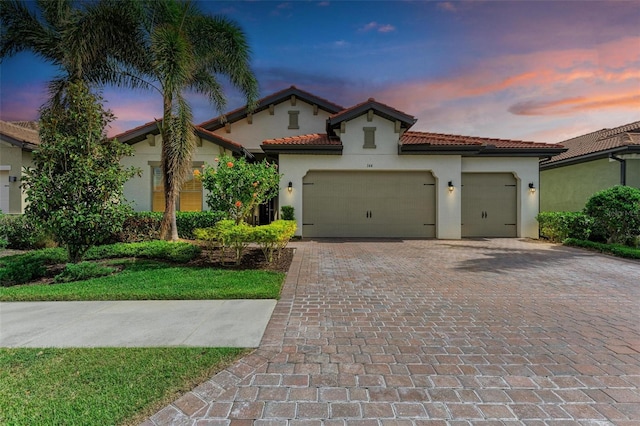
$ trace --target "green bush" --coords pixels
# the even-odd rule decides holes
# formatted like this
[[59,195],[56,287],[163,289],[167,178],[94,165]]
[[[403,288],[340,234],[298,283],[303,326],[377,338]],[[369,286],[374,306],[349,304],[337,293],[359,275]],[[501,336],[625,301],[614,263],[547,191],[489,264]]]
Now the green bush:
[[7,248],[8,244],[8,240],[2,236],[0,236],[0,249],[4,249]]
[[252,227],[244,222],[237,223],[233,220],[223,220],[218,222],[214,228],[216,237],[221,246],[223,253],[225,248],[229,247],[233,249],[235,254],[235,259],[236,265],[240,264],[242,256],[244,250],[252,240]]
[[640,249],[629,247],[624,245],[599,243],[591,241],[587,241],[570,238],[563,243],[566,245],[585,248],[605,253],[609,253],[619,257],[634,259],[640,259]]
[[176,220],[179,237],[186,239],[194,239],[195,237],[193,231],[198,228],[214,227],[217,222],[223,219],[224,213],[217,211],[202,211],[198,212],[176,212]]
[[283,206],[281,207],[282,215],[282,220],[287,220],[291,221],[295,220],[294,215],[294,207],[292,206]]
[[58,248],[48,248],[46,249],[38,250],[22,254],[0,258],[0,286],[8,286],[21,284],[33,281],[46,275],[46,265],[64,262],[68,260],[68,256],[64,249]]
[[263,252],[268,263],[273,262],[273,254],[277,251],[279,256],[281,252],[286,246],[294,234],[296,229],[296,222],[280,220],[272,222],[271,224],[252,227],[243,222],[239,224],[235,224],[234,220],[224,220],[217,223],[215,227],[195,229],[194,233],[197,239],[213,244],[215,242],[219,243],[223,256],[225,249],[230,247],[234,249],[236,264],[239,264],[244,250],[250,243],[257,243]]
[[632,246],[635,244],[637,238],[640,234],[640,189],[627,186],[622,186],[618,185],[606,190],[600,191],[595,194],[588,200],[584,210],[585,214],[593,218],[597,228],[603,230],[608,243],[617,243]]
[[160,240],[155,241],[132,243],[121,243],[92,247],[85,256],[85,259],[92,260],[112,258],[129,257],[145,258],[170,261],[173,262],[184,263],[194,259],[200,252],[200,248],[191,244],[184,242],[172,242]]
[[75,264],[71,263],[67,264],[64,270],[54,278],[54,282],[61,283],[84,280],[92,278],[104,276],[112,274],[117,269],[92,262],[83,261]]
[[587,239],[590,234],[593,220],[581,212],[541,212],[535,217],[539,223],[541,236],[555,242],[561,242],[567,238]]
[[[158,239],[159,235],[160,225],[163,214],[162,212],[150,212],[132,212],[124,222],[122,231],[112,237],[112,242],[135,242],[150,241]],[[186,239],[193,239],[197,237],[193,234],[194,229],[212,227],[222,218],[223,213],[212,211],[190,212],[182,212],[178,211],[176,214],[176,220],[179,237]]]
[[47,244],[48,239],[44,231],[31,216],[23,215],[6,215],[2,214],[0,217],[0,237],[6,240],[6,247],[11,249],[22,250],[28,250],[43,247]]

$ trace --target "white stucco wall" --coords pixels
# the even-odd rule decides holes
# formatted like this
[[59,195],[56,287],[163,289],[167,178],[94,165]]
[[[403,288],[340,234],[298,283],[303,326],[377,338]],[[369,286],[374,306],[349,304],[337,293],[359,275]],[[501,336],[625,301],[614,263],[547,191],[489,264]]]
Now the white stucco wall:
[[[313,106],[297,98],[295,107],[288,100],[274,106],[274,115],[270,115],[269,110],[267,109],[253,115],[252,125],[248,123],[246,118],[230,124],[231,132],[227,133],[224,127],[219,129],[214,132],[222,137],[230,139],[242,145],[251,152],[262,152],[260,145],[264,140],[316,133],[326,133],[326,123],[329,113],[319,108],[317,115],[313,115]],[[289,123],[289,111],[299,111],[298,120],[299,129],[288,129]]]
[[[485,158],[462,157],[458,155],[398,155],[398,134],[394,132],[394,123],[375,115],[372,122],[368,122],[365,114],[346,123],[345,133],[341,135],[344,147],[342,155],[319,155],[281,154],[279,162],[282,176],[279,202],[279,206],[290,205],[294,207],[298,228],[297,235],[301,235],[303,212],[302,198],[303,178],[310,170],[356,170],[379,171],[431,171],[436,180],[436,237],[442,239],[461,239],[461,196],[460,185],[462,172],[511,172],[518,180],[518,237],[538,238],[538,227],[535,217],[538,211],[538,192],[531,194],[528,187],[530,181],[538,188],[538,158],[503,157]],[[376,127],[376,149],[363,149],[364,137],[363,127]],[[448,189],[448,181],[453,181],[455,188],[451,193]],[[289,181],[294,185],[291,193],[286,189]]]
[[[152,167],[149,163],[159,162],[161,157],[161,151],[162,139],[159,135],[155,135],[155,146],[151,146],[146,139],[133,145],[135,151],[133,156],[123,158],[120,163],[126,167],[133,166],[141,170],[141,175],[132,178],[127,181],[124,186],[124,193],[125,199],[133,204],[134,210],[139,211],[150,211],[152,208]],[[215,165],[215,158],[226,152],[223,148],[206,140],[202,140],[202,146],[197,147],[193,159],[194,162],[203,162],[209,165]],[[206,203],[206,194],[203,195],[203,210],[208,210]],[[231,152],[227,150],[226,153],[231,155]]]

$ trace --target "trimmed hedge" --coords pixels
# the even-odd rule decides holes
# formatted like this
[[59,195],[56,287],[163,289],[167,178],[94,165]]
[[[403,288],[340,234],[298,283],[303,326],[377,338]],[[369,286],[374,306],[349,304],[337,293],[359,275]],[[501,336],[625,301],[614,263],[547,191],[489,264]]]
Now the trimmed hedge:
[[640,259],[640,248],[634,248],[623,245],[615,244],[608,244],[571,238],[569,238],[564,241],[565,245],[584,248],[597,251],[603,253],[608,253],[619,257],[631,259]]
[[541,236],[554,242],[561,242],[568,238],[574,238],[584,240],[588,239],[593,225],[593,219],[581,212],[541,212],[535,217],[539,223]]
[[218,243],[223,254],[226,248],[232,248],[235,253],[235,258],[236,264],[240,263],[244,249],[251,243],[257,243],[263,251],[266,260],[270,263],[273,261],[273,254],[277,251],[278,257],[293,236],[297,227],[296,222],[294,221],[277,220],[268,225],[254,226],[250,226],[243,222],[237,224],[232,220],[222,220],[217,223],[215,227],[196,229],[194,233],[197,239],[207,242],[212,245]]
[[640,189],[632,187],[618,185],[608,189],[597,192],[587,201],[584,212],[595,220],[598,229],[606,238],[608,243],[617,243],[624,244],[628,246],[634,246],[640,233]]
[[[112,238],[113,242],[135,242],[150,241],[158,239],[160,226],[163,214],[162,212],[150,212],[133,212],[125,221],[123,225],[123,230]],[[179,238],[188,239],[195,239],[194,229],[212,227],[223,217],[223,213],[214,211],[188,212],[182,212],[178,211],[176,214],[176,220]]]

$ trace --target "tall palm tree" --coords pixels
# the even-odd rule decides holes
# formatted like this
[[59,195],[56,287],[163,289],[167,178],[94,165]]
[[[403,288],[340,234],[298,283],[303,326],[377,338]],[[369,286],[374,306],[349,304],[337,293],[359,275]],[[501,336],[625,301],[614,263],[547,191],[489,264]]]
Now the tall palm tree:
[[3,0],[0,4],[0,60],[23,51],[31,51],[46,61],[58,67],[61,72],[50,84],[51,97],[50,102],[54,107],[59,102],[70,82],[82,82],[86,84],[104,84],[117,82],[115,65],[136,56],[137,47],[134,36],[127,28],[139,21],[140,13],[133,13],[138,9],[134,0],[102,0],[98,2],[81,3],[71,0],[38,0],[34,3],[14,0]]
[[252,106],[257,97],[257,82],[250,67],[250,51],[245,35],[237,23],[224,17],[206,15],[192,2],[181,0],[152,0],[144,3],[144,21],[141,33],[138,37],[143,47],[142,53],[130,71],[130,86],[155,88],[161,95],[163,102],[163,118],[158,124],[162,140],[161,169],[162,167],[165,201],[165,210],[161,226],[161,238],[174,240],[178,239],[176,223],[176,201],[182,185],[191,172],[191,163],[196,144],[196,138],[192,122],[192,111],[184,95],[189,91],[204,94],[218,111],[224,111],[226,102],[219,76],[224,76],[245,95],[248,105]]

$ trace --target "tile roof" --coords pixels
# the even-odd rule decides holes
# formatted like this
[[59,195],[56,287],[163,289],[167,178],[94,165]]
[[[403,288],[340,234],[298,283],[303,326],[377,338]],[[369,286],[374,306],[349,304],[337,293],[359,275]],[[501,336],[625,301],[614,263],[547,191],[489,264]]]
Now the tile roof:
[[270,139],[263,141],[263,145],[306,145],[310,146],[325,145],[341,145],[341,141],[337,138],[331,138],[326,134],[307,134],[309,135],[304,135],[289,137],[274,139]]
[[[256,102],[257,106],[253,112],[256,113],[269,107],[270,104],[277,104],[289,99],[292,94],[307,102],[314,103],[331,113],[343,110],[343,107],[328,100],[298,88],[293,85],[288,88],[278,91],[260,99]],[[247,106],[243,106],[227,113],[201,123],[198,126],[211,130],[214,130],[223,126],[226,121],[233,122],[248,116]]]
[[238,149],[243,149],[243,146],[239,143],[227,138],[225,138],[215,133],[205,129],[199,126],[195,126],[195,131],[206,138],[206,139],[211,140],[219,141],[230,146],[230,147],[234,147]]
[[147,134],[151,133],[155,134],[159,134],[159,131],[156,120],[154,120],[141,125],[116,135],[112,138],[118,139],[120,142],[136,143],[145,138]]
[[0,134],[11,140],[12,143],[23,144],[22,147],[29,150],[35,149],[40,143],[39,132],[35,130],[33,125],[25,125],[29,122],[16,122],[18,123],[3,121],[0,120]]
[[401,136],[400,141],[402,145],[420,145],[443,146],[493,146],[496,148],[547,148],[554,147],[561,148],[561,145],[554,145],[536,142],[490,138],[445,134],[411,131],[407,131]]
[[633,145],[640,145],[640,120],[617,127],[609,129],[603,129],[583,135],[569,139],[559,143],[568,149],[567,151],[542,163],[544,165],[556,163],[565,160],[569,160],[573,159],[579,161],[581,157],[593,155],[598,153],[606,151],[617,148],[622,148]]

